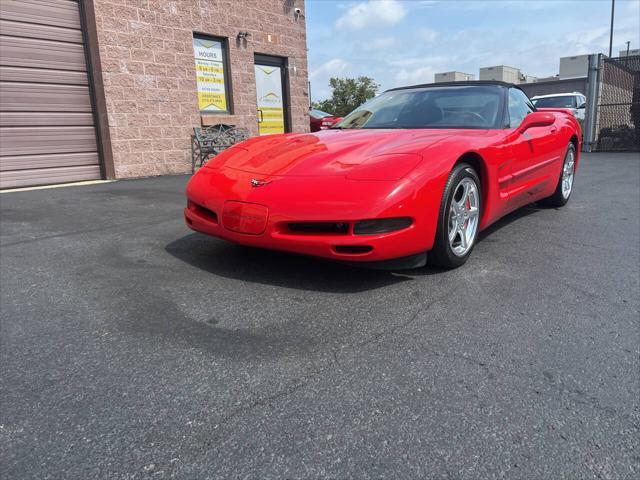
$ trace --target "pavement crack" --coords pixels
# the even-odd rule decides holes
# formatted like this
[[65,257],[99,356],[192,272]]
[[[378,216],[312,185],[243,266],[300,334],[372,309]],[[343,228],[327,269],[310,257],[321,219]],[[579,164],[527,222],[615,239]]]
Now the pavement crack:
[[[569,386],[566,382],[561,379],[552,379],[547,375],[542,375],[545,377],[544,384],[548,386],[551,392],[556,392],[555,395],[559,398],[565,397],[578,404],[590,404],[594,409],[611,416],[623,418],[625,414],[603,404],[599,398],[593,395],[589,395],[578,388]],[[526,376],[504,366],[495,363],[483,361],[464,354],[448,352],[448,353],[436,350],[430,349],[422,344],[426,351],[445,357],[456,358],[482,368],[488,373],[493,369],[521,380],[525,383],[535,381],[531,376]],[[471,384],[474,386],[478,385],[484,379],[479,379]],[[537,394],[542,390],[535,390]]]
[[[284,399],[306,387],[311,380],[320,376],[330,369],[340,365],[339,356],[341,351],[333,350],[331,359],[318,367],[319,368],[312,369],[306,374],[294,380],[285,388],[270,395],[258,398],[251,402],[234,410],[230,414],[223,417],[217,423],[215,427],[216,429],[227,424],[236,418],[240,417],[260,407],[266,407],[274,403]],[[394,323],[389,327],[373,334],[367,339],[363,341],[345,345],[341,350],[349,350],[361,348],[377,342],[381,339],[385,337],[394,335],[410,325],[417,320],[422,312],[431,308],[437,303],[450,295],[446,293],[428,302],[423,302],[419,304],[416,310],[407,320]],[[204,448],[212,442],[204,442]]]
[[358,347],[366,346],[375,343],[385,336],[392,336],[398,333],[412,324],[417,320],[421,313],[426,312],[439,302],[445,299],[452,294],[448,292],[428,302],[420,302],[414,313],[410,316],[408,320],[396,322],[387,328],[381,330],[373,334],[367,339],[351,346]]
[[[245,405],[237,408],[219,420],[214,427],[216,429],[227,424],[235,419],[244,415],[258,408],[267,407],[278,401],[282,400],[306,387],[310,381],[324,373],[338,363],[334,353],[333,359],[323,364],[320,368],[312,369],[306,374],[300,377],[295,379],[285,388],[266,396],[260,397]],[[204,442],[203,449],[211,444],[211,441]]]

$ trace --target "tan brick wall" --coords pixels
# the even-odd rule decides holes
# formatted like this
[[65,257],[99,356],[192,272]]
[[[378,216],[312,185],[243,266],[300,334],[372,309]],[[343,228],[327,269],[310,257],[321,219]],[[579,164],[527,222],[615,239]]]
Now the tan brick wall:
[[[252,134],[257,134],[254,52],[287,57],[289,65],[291,126],[293,131],[309,131],[308,82],[304,0],[94,0],[97,35],[116,178],[189,172],[190,168],[190,136],[193,127],[204,124],[227,123],[249,128]],[[197,98],[195,66],[192,39],[194,32],[228,38],[233,107],[233,115],[200,115]],[[251,33],[246,44],[237,42],[236,37],[240,30]],[[266,43],[266,34],[276,35],[277,43]],[[294,8],[302,8],[303,16],[295,16]]]

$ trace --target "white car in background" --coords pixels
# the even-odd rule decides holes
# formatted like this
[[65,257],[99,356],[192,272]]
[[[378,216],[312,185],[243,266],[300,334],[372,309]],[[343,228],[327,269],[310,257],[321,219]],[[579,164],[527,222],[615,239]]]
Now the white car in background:
[[586,98],[581,92],[575,92],[571,93],[563,93],[544,95],[535,96],[531,98],[532,103],[538,108],[565,108],[570,109],[581,124],[584,123],[586,107]]

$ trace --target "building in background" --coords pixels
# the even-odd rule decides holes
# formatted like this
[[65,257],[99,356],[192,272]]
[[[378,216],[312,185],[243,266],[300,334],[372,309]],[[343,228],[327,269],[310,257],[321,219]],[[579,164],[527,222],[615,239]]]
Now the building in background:
[[449,71],[451,72],[436,73],[434,76],[434,82],[437,83],[459,81],[468,81],[475,80],[475,75],[456,71]]
[[0,45],[0,71],[3,81],[0,99],[0,188],[107,178],[120,178],[188,172],[190,168],[190,137],[194,127],[224,123],[248,128],[253,135],[310,129],[304,0],[201,0],[125,2],[113,0],[54,1],[28,0],[1,0],[0,11],[3,20]]
[[500,66],[484,67],[480,68],[479,73],[479,80],[488,80],[501,81],[516,84],[520,83],[521,74],[519,69],[512,67],[501,65]]
[[556,75],[545,77],[539,77],[537,80],[537,82],[546,82],[559,80],[559,76],[557,73]]
[[[524,83],[533,83],[538,81],[538,77],[523,74],[520,70],[512,67],[504,66],[498,66],[494,67],[485,67],[480,69],[479,80],[497,80],[515,84]],[[458,81],[471,81],[475,80],[475,75],[467,73],[455,71],[436,73],[434,76],[434,83],[438,83]]]
[[532,83],[523,84],[522,88],[530,97],[541,95],[562,94],[567,93],[578,92],[586,96],[588,92],[588,76],[589,56],[597,57],[598,53],[591,55],[582,55],[559,58],[559,66],[560,74],[548,77],[538,78],[536,82]]
[[637,56],[640,55],[640,49],[631,49],[627,52],[626,48],[625,50],[620,50],[619,53],[619,57],[633,56]]
[[588,76],[589,54],[584,55],[580,55],[560,58],[559,71],[559,79],[564,80],[562,79],[580,78]]

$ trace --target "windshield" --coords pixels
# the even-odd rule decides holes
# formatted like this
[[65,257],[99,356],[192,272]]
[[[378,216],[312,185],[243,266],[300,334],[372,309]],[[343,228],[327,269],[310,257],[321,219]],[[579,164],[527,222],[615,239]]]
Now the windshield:
[[414,88],[403,90],[388,91],[362,105],[348,115],[335,127],[345,129],[384,129],[393,128],[404,129],[435,128],[478,129],[497,128],[501,118],[502,90],[499,86],[464,86],[442,87]]
[[576,108],[575,101],[575,97],[571,96],[556,96],[554,97],[546,97],[533,100],[532,103],[538,108]]
[[327,117],[332,116],[331,114],[315,109],[311,109],[310,112],[310,116],[311,116],[317,119],[321,119]]

